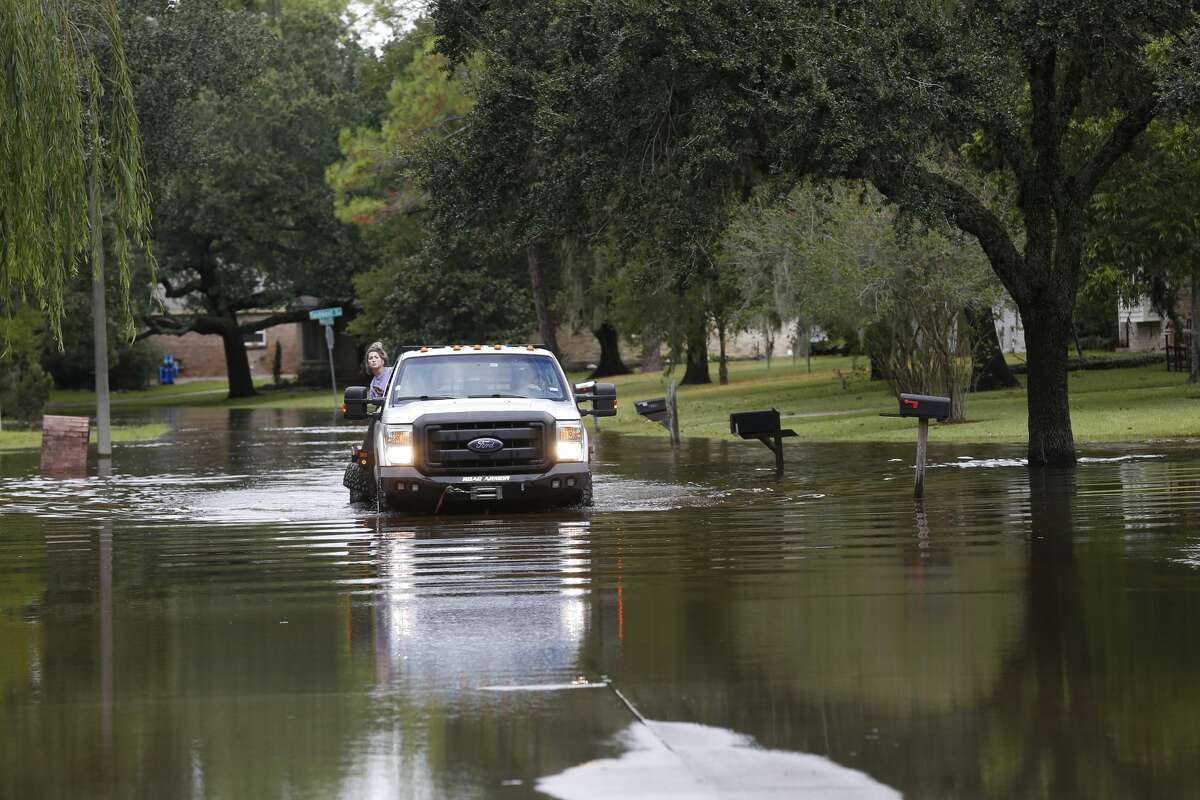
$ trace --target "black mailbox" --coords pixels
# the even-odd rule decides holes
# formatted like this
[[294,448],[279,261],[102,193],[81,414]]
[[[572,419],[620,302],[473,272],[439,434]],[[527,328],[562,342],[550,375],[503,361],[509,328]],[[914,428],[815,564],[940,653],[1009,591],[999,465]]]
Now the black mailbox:
[[367,407],[368,399],[368,387],[356,386],[346,388],[344,393],[343,418],[349,420],[358,420],[365,419],[368,415]]
[[776,409],[761,411],[730,414],[730,433],[745,437],[776,433],[780,431],[780,414]]
[[665,398],[657,398],[648,400],[634,401],[635,410],[638,415],[643,416],[655,421],[662,416],[667,414],[667,402]]
[[951,413],[951,400],[947,397],[910,394],[901,394],[899,398],[899,416],[922,419],[933,419],[941,421],[948,419]]

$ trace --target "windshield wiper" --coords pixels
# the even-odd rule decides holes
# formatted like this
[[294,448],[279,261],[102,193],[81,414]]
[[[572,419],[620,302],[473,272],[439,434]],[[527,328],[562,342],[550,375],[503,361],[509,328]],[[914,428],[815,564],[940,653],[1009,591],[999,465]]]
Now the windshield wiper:
[[468,399],[493,398],[502,398],[525,399],[534,399],[525,395],[511,394],[493,393],[491,394],[468,395]]
[[432,395],[422,395],[420,396],[403,396],[393,398],[393,403],[397,402],[413,400],[428,401],[435,400],[462,399],[454,396]]

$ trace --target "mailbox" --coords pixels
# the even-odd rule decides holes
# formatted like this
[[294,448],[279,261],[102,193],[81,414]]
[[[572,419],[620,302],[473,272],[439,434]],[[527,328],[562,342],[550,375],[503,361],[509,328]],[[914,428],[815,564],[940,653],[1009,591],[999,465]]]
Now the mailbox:
[[730,414],[730,432],[743,437],[754,437],[774,434],[780,432],[780,413],[774,409],[759,411]]
[[923,419],[933,419],[941,421],[948,419],[951,413],[951,400],[947,397],[910,394],[901,394],[899,398],[899,417],[905,417]]
[[668,413],[667,406],[667,402],[665,398],[658,398],[647,400],[635,401],[634,405],[636,413],[653,421],[659,421],[665,418]]
[[344,393],[343,418],[349,420],[359,420],[367,418],[368,387],[360,386],[346,388]]

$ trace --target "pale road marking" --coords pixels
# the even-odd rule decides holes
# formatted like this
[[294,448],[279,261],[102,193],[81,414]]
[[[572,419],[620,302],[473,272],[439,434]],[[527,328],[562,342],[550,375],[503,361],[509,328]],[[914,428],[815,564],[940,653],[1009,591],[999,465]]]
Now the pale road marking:
[[537,780],[536,789],[560,800],[623,800],[630,797],[652,800],[778,800],[801,797],[813,800],[901,800],[902,794],[858,770],[850,769],[818,755],[761,749],[750,737],[723,729],[691,723],[648,721],[629,725],[616,738],[627,750],[620,757],[594,760]]

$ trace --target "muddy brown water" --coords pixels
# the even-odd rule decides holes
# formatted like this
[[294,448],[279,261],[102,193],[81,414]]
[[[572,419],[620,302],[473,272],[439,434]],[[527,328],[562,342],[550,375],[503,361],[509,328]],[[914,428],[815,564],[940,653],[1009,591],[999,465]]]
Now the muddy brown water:
[[360,432],[320,412],[189,409],[140,414],[131,423],[166,419],[172,430],[162,441],[117,447],[108,477],[59,480],[39,476],[36,452],[0,453],[0,797],[422,798],[635,797],[1200,798],[1200,446],[1146,445],[1086,449],[1078,470],[1029,472],[1016,448],[942,445],[932,433],[926,502],[911,500],[912,447],[787,444],[787,476],[776,482],[770,452],[753,442],[687,440],[676,456],[659,440],[606,435],[599,443],[595,507],[588,511],[411,517],[349,506],[340,481],[345,454]]

